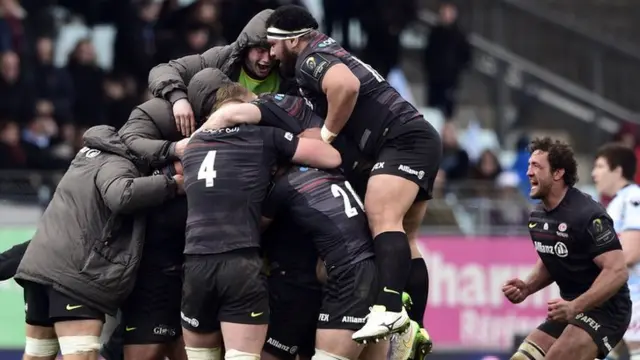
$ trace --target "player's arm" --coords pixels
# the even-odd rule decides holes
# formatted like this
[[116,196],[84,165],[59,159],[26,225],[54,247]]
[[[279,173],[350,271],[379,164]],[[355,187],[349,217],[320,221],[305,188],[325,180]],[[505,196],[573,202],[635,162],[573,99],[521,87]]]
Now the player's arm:
[[550,285],[554,282],[551,276],[543,262],[539,258],[532,271],[528,277],[525,282],[528,296],[529,295],[533,294],[545,288]]
[[232,127],[239,124],[258,124],[262,117],[260,109],[255,105],[251,103],[242,103],[240,104],[231,104],[225,105],[213,113],[202,126],[201,129],[217,129],[229,127]]
[[328,104],[327,114],[323,128],[321,133],[323,140],[330,143],[339,134],[354,110],[357,100],[361,84],[359,80],[348,67],[336,57],[326,54],[321,54],[315,53],[308,56],[303,62],[301,66],[301,72],[307,82],[314,82],[319,85],[315,89],[321,91],[326,95]]
[[275,128],[263,128],[263,131],[267,134],[269,141],[278,153],[281,160],[290,161],[316,168],[327,169],[332,169],[338,167],[341,163],[341,157],[339,152],[332,146],[320,140],[295,136],[291,133]]
[[18,267],[25,253],[30,242],[30,240],[20,244],[16,245],[4,252],[0,254],[0,281],[7,280],[15,276]]
[[628,266],[632,266],[640,262],[640,194],[632,189],[633,192],[629,198],[625,199],[626,203],[622,205],[625,207],[625,214],[621,229],[619,229],[619,237],[622,247],[626,265]]
[[138,172],[133,163],[123,158],[114,157],[98,170],[95,181],[96,186],[99,191],[106,206],[114,213],[131,213],[137,210],[162,204],[167,199],[173,198],[176,194],[178,189],[177,183],[174,179],[163,174],[143,177],[139,177]]
[[611,220],[605,216],[592,219],[587,230],[587,237],[590,241],[590,252],[593,257],[594,263],[602,270],[588,291],[572,301],[577,312],[582,312],[587,311],[603,303],[613,296],[628,280],[628,272],[620,242],[614,230]]
[[279,179],[274,181],[275,182],[269,192],[262,205],[261,231],[265,231],[269,225],[270,225],[282,206],[284,201],[286,201],[286,184],[284,179]]
[[640,262],[640,229],[636,230],[627,230],[622,232],[619,237],[623,251],[624,259],[626,266],[630,267]]

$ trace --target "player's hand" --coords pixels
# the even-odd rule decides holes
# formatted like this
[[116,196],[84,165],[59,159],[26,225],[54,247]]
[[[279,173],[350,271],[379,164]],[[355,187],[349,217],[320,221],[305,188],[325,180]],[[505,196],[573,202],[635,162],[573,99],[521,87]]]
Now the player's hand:
[[502,287],[502,291],[505,296],[511,303],[516,304],[520,303],[526,299],[529,295],[527,287],[525,282],[519,279],[515,278],[506,282],[504,286]]
[[184,175],[182,163],[179,161],[175,161],[173,164],[175,171],[177,175]]
[[186,146],[190,139],[188,137],[176,142],[174,150],[177,157],[181,159],[184,155],[184,153]]
[[548,318],[556,321],[567,322],[576,317],[576,311],[572,302],[561,299],[556,299],[548,301]]
[[184,195],[184,179],[183,175],[177,174],[173,176],[174,181],[176,182],[177,188],[177,193],[182,195],[183,193]]
[[308,128],[299,134],[299,137],[310,138],[315,139],[322,140],[322,138],[320,134],[320,128]]
[[173,104],[173,112],[177,128],[181,132],[183,136],[187,137],[191,135],[195,130],[196,124],[192,108],[187,99],[180,99]]

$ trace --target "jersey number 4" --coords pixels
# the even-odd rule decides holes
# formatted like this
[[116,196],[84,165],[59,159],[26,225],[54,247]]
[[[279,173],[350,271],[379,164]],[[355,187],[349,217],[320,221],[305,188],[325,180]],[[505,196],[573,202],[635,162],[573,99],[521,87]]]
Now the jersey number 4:
[[217,175],[215,168],[214,169],[216,156],[217,151],[208,151],[199,169],[198,173],[197,180],[205,180],[205,187],[214,187],[214,180]]
[[[332,184],[331,187],[331,192],[335,198],[342,197],[344,204],[344,211],[348,218],[358,215],[358,210],[350,204],[351,202],[347,193],[343,188],[336,184]],[[353,198],[356,202],[364,214],[364,207],[362,202],[358,195],[356,194],[351,185],[348,181],[345,181],[344,186],[351,194]]]

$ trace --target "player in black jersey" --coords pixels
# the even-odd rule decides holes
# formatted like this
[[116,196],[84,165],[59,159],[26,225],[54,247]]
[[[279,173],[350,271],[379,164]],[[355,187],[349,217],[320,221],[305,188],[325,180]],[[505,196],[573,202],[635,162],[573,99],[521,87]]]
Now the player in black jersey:
[[203,354],[216,354],[217,330],[221,328],[226,350],[225,357],[241,360],[258,359],[265,340],[269,310],[267,289],[262,273],[262,260],[259,253],[261,204],[265,197],[273,169],[279,161],[293,161],[332,169],[340,164],[340,154],[330,146],[314,139],[299,138],[280,129],[247,125],[216,130],[202,129],[190,138],[183,159],[185,187],[188,203],[182,309],[181,313],[188,358],[202,358]]
[[339,172],[322,171],[305,167],[294,166],[277,179],[263,207],[263,216],[267,219],[284,218],[303,229],[303,238],[313,242],[327,270],[328,280],[324,288],[322,306],[318,320],[318,329],[316,335],[316,357],[336,359],[357,359],[362,349],[359,345],[351,340],[352,333],[361,328],[377,293],[373,243],[368,227],[362,202],[351,186]]
[[528,280],[512,279],[502,289],[506,297],[513,303],[521,303],[528,296],[555,282],[560,289],[561,298],[548,301],[548,319],[528,336],[511,359],[516,360],[544,359],[549,360],[580,360],[603,359],[622,338],[630,321],[631,305],[629,290],[626,284],[628,274],[620,244],[612,223],[604,208],[590,197],[573,187],[577,180],[577,165],[571,148],[565,144],[546,138],[533,141],[530,147],[531,154],[527,174],[532,186],[530,196],[542,202],[532,211],[528,225],[532,240],[540,258]]
[[[358,145],[364,155],[372,157],[375,162],[368,181],[365,199],[365,207],[376,250],[378,266],[381,289],[371,313],[362,329],[354,334],[354,340],[361,341],[383,337],[391,333],[400,332],[409,325],[409,318],[402,305],[401,295],[404,289],[410,290],[417,311],[412,319],[421,323],[426,302],[427,270],[415,243],[417,229],[426,211],[426,202],[431,196],[432,186],[441,161],[442,145],[438,133],[410,103],[405,100],[374,69],[346,51],[333,39],[317,31],[318,23],[305,8],[294,6],[282,6],[275,10],[267,20],[267,38],[272,46],[271,53],[295,74],[302,95],[310,100],[316,112],[327,119],[319,136],[330,144],[339,132]],[[410,278],[417,284],[407,284]]]

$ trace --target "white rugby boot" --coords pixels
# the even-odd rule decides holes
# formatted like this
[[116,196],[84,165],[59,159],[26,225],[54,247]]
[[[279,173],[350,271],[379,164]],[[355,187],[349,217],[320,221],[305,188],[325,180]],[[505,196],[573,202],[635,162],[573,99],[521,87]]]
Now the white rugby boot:
[[379,305],[374,305],[367,316],[367,320],[363,327],[352,335],[352,339],[357,342],[363,344],[371,342],[377,342],[382,339],[386,338],[392,334],[400,333],[407,329],[410,325],[410,320],[404,306],[400,312],[395,312],[387,311],[385,306]]

